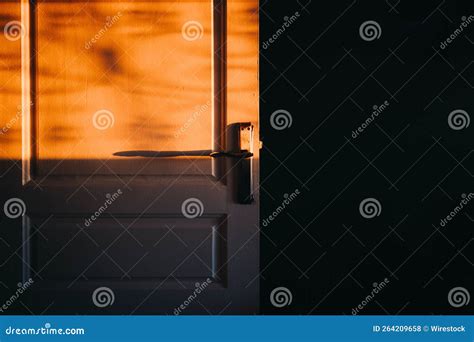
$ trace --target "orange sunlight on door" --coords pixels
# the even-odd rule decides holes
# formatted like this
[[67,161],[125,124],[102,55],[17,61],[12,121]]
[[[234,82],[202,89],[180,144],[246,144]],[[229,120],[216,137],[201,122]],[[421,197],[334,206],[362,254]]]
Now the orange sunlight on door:
[[[40,1],[37,6],[36,46],[38,50],[36,69],[29,77],[36,89],[36,95],[32,100],[36,107],[30,124],[35,125],[35,140],[32,144],[36,160],[65,160],[120,159],[113,156],[114,152],[126,150],[173,150],[178,151],[212,149],[212,42],[210,1]],[[250,121],[258,125],[258,2],[253,0],[228,0],[228,58],[227,63],[228,123]],[[8,128],[0,133],[0,158],[20,160],[22,149],[22,120],[18,119],[22,101],[20,41],[10,41],[1,36],[0,41],[4,62],[0,69],[0,83],[1,125]],[[18,2],[8,2],[0,7],[0,14],[3,18],[20,21],[20,10]]]

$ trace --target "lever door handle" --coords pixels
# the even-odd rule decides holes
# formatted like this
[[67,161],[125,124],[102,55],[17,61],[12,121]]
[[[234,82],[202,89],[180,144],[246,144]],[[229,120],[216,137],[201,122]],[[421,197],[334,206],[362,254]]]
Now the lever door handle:
[[132,150],[128,151],[122,151],[113,153],[114,156],[129,157],[159,158],[181,157],[185,156],[194,157],[204,157],[208,156],[214,158],[224,157],[237,158],[249,158],[253,156],[253,153],[247,151],[235,152],[216,151],[206,150],[175,151],[164,151],[142,150]]
[[210,157],[215,158],[223,157],[238,158],[242,158],[244,159],[249,158],[253,156],[253,153],[246,151],[242,151],[240,152],[214,152],[210,153]]
[[114,156],[129,157],[160,158],[183,157],[183,156],[196,157],[228,158],[226,162],[228,171],[227,173],[230,181],[231,187],[235,194],[235,200],[241,204],[249,204],[254,201],[253,192],[253,174],[251,157],[253,157],[252,149],[253,147],[253,126],[249,121],[242,123],[235,123],[231,124],[226,127],[226,144],[225,151],[200,150],[178,151],[164,151],[142,150],[136,150],[115,152]]
[[223,154],[216,153],[217,156],[228,156],[228,167],[229,177],[231,177],[231,187],[235,189],[235,198],[238,204],[250,204],[254,201],[253,190],[253,170],[252,166],[253,132],[253,125],[249,122],[229,124],[226,128],[226,152]]

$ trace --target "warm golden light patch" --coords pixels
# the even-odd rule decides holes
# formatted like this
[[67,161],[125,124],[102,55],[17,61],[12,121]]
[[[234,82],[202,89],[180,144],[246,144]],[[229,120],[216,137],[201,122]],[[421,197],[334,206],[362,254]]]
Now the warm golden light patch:
[[[37,69],[34,75],[37,87],[35,124],[37,128],[37,160],[56,159],[114,159],[113,152],[127,150],[191,150],[210,149],[212,140],[211,85],[212,36],[211,29],[211,3],[204,1],[128,2],[118,1],[41,1],[38,5],[37,28]],[[228,122],[247,121],[258,122],[258,1],[228,1]],[[21,105],[21,60],[20,41],[9,41],[2,35],[0,39],[1,49],[0,78],[0,126],[11,127],[0,135],[0,158],[21,159],[21,120],[14,120]],[[21,21],[19,4],[14,2],[0,5],[1,17]],[[3,18],[2,29],[6,23]]]

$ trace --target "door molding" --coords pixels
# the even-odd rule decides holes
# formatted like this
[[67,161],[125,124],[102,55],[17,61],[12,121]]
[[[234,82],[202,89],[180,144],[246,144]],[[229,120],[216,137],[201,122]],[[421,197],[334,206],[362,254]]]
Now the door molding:
[[[21,0],[21,23],[24,29],[24,33],[21,39],[21,60],[22,116],[22,185],[29,183],[35,176],[35,169],[37,158],[37,126],[38,116],[36,95],[37,95],[37,29],[37,0]],[[212,151],[224,151],[226,139],[225,135],[227,122],[227,0],[209,0],[211,4],[212,38],[212,75],[211,80],[212,88]],[[224,181],[225,163],[222,159],[212,158],[212,175],[218,179]]]
[[[212,53],[213,59],[212,66],[212,84],[213,106],[212,110],[213,134],[213,151],[226,151],[225,129],[227,124],[227,62],[227,0],[212,0],[212,21],[213,49]],[[212,162],[213,168],[213,175],[220,180],[223,176],[224,170],[224,162],[221,158],[216,159],[214,158]]]

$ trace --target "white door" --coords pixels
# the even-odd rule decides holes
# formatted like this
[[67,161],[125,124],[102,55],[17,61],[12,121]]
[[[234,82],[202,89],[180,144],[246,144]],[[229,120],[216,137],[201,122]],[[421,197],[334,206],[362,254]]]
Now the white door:
[[24,304],[32,313],[178,314],[229,314],[258,312],[259,298],[258,169],[258,1],[223,0],[205,1],[33,1],[23,0],[22,5],[21,76],[22,119],[5,142],[21,149],[21,157],[2,159],[2,199],[11,215],[2,220],[2,238],[11,246],[2,256],[2,283],[33,282],[24,296]]

